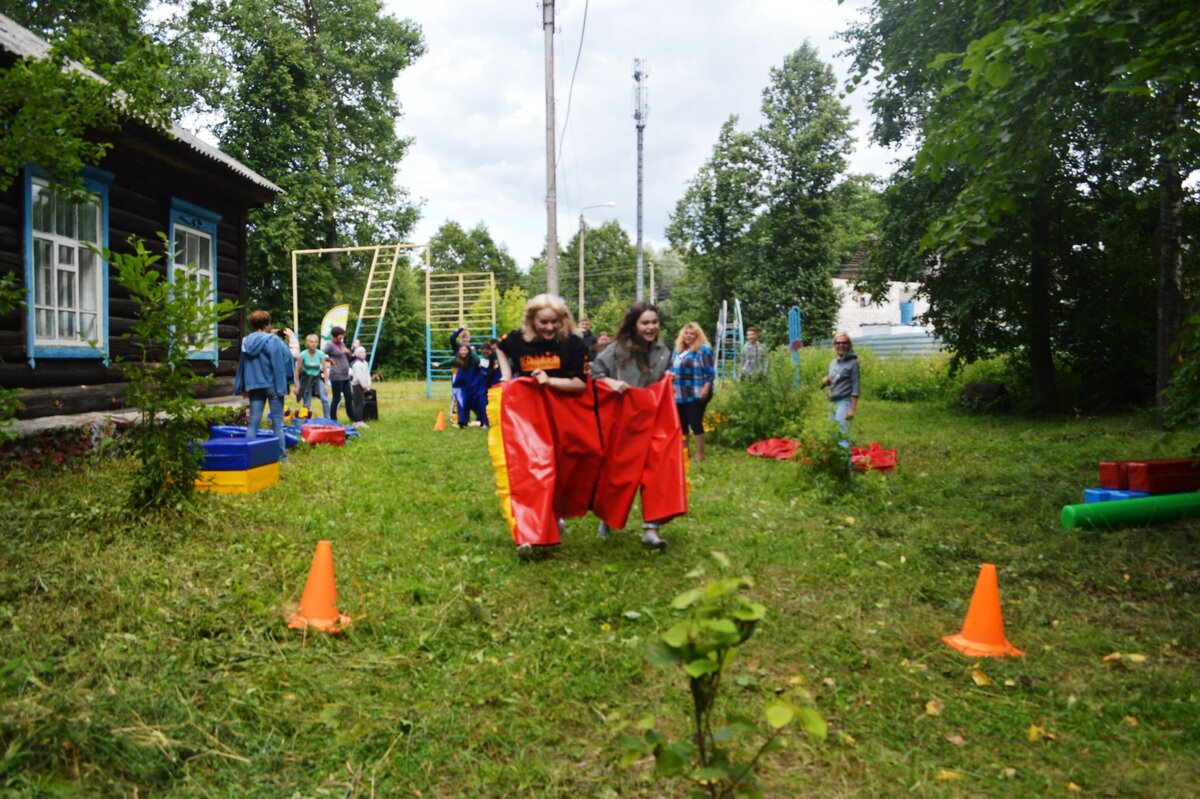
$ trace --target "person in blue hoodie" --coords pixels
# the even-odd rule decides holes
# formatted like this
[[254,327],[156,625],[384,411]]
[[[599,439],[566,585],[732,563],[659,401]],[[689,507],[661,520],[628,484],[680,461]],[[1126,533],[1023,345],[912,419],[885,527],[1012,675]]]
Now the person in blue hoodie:
[[281,463],[288,462],[283,426],[284,401],[289,391],[289,386],[295,381],[296,363],[287,344],[269,331],[271,318],[266,310],[254,310],[249,317],[253,332],[243,338],[234,384],[234,393],[249,399],[248,438],[256,438],[264,407],[268,405],[273,430],[279,442]]

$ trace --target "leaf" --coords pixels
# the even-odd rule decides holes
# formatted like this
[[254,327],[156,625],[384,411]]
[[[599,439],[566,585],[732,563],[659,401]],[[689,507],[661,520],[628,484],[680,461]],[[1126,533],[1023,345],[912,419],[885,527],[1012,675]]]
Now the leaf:
[[1123,716],[1122,722],[1130,726],[1138,726],[1139,722],[1138,722],[1137,718],[1130,715]]
[[689,641],[690,623],[686,621],[682,621],[673,626],[661,635],[661,639],[670,646],[676,648],[681,648]]
[[942,769],[936,773],[935,778],[936,781],[944,782],[957,781],[964,779],[965,775],[962,771]]
[[1011,67],[1007,62],[1001,61],[991,61],[987,65],[984,71],[984,78],[989,85],[994,88],[1001,88],[1007,85],[1011,80],[1013,72]]
[[940,716],[945,707],[943,702],[936,699],[926,701],[925,708],[925,714],[932,716]]
[[731,561],[725,553],[715,550],[710,552],[710,555],[722,569],[727,569],[731,567]]
[[796,709],[790,703],[781,700],[777,700],[768,704],[765,709],[766,718],[769,725],[774,729],[781,729],[791,723],[796,714]]
[[671,605],[674,609],[683,610],[689,608],[699,600],[701,596],[701,589],[691,589],[673,598]]
[[1027,739],[1031,742],[1035,742],[1044,738],[1048,740],[1056,740],[1058,736],[1054,733],[1036,725],[1031,724],[1027,732]]
[[993,684],[992,680],[984,673],[980,670],[976,669],[971,672],[972,679],[977,686],[987,686]]
[[670,646],[662,640],[655,640],[650,643],[644,654],[645,659],[652,665],[663,668],[672,667],[682,662],[682,655],[677,649]]
[[1125,656],[1130,662],[1138,664],[1142,664],[1147,662],[1148,658],[1146,655],[1138,653],[1132,653]]
[[1118,661],[1122,659],[1122,654],[1119,652],[1112,652],[1102,658],[1102,662],[1107,664],[1113,662]]
[[965,746],[967,743],[966,739],[959,735],[947,735],[943,738],[948,742],[956,746]]
[[1082,792],[1083,789],[1077,784],[1073,782],[1068,782],[1066,787],[1069,792],[1076,793]]
[[688,662],[685,666],[686,673],[691,677],[695,678],[718,671],[719,667],[716,662],[707,658],[702,658]]
[[730,775],[728,769],[710,766],[704,768],[698,769],[691,774],[692,780],[711,782],[729,779]]
[[[809,736],[822,741],[827,737],[828,729],[827,723],[816,709],[809,707],[799,707],[794,710],[800,721],[802,727]],[[852,737],[849,741],[853,742]]]

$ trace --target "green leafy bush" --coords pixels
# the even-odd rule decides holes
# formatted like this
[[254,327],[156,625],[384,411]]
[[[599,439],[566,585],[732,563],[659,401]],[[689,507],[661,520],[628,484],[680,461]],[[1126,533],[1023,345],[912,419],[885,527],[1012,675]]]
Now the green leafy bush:
[[[188,356],[213,345],[217,323],[231,316],[237,306],[229,300],[212,304],[212,285],[207,279],[193,282],[183,270],[177,271],[174,281],[167,281],[154,266],[162,256],[147,250],[144,241],[130,237],[131,252],[102,251],[111,265],[115,280],[128,291],[138,309],[137,318],[125,337],[132,342],[133,357],[115,358],[129,382],[126,400],[139,411],[140,418],[130,446],[138,467],[129,487],[128,506],[136,512],[179,507],[192,496],[202,453],[191,445],[197,438],[205,438],[211,410],[195,398],[196,387],[213,384],[214,377],[195,374]],[[166,235],[159,235],[166,249]]]
[[767,375],[738,382],[726,381],[717,388],[710,414],[713,441],[724,446],[743,448],[755,442],[774,437],[797,437],[803,429],[803,420],[817,395],[812,385],[795,379],[790,354],[785,348],[770,353]]
[[[784,730],[796,720],[813,738],[824,739],[828,727],[805,690],[796,685],[791,693],[768,694],[759,719],[732,711],[718,727],[716,705],[722,681],[741,647],[751,638],[767,611],[764,606],[747,598],[744,592],[754,586],[750,577],[718,578],[676,596],[670,607],[687,615],[655,639],[645,656],[654,666],[683,669],[693,704],[689,712],[691,738],[672,741],[667,735],[655,729],[653,716],[634,725],[640,736],[622,731],[619,740],[622,766],[628,766],[646,756],[654,756],[657,777],[687,777],[695,787],[687,796],[697,799],[734,796],[762,796],[755,783],[756,766],[763,754],[781,747]],[[735,746],[738,735],[765,730],[765,739],[754,749],[740,752]],[[715,551],[712,556],[722,570],[729,567],[728,557]]]

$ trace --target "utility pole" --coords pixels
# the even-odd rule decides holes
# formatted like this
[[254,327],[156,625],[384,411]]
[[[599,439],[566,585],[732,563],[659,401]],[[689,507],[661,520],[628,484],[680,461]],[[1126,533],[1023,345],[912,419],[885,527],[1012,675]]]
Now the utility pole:
[[634,63],[635,97],[635,107],[634,116],[637,133],[637,231],[636,254],[636,300],[644,300],[643,241],[643,135],[649,110],[646,100],[646,88],[645,81],[648,76],[644,68],[644,59],[635,58]]
[[546,188],[547,224],[547,293],[555,296],[559,296],[559,284],[556,218],[556,172],[553,46],[554,24],[554,0],[542,0],[545,59],[546,145]]

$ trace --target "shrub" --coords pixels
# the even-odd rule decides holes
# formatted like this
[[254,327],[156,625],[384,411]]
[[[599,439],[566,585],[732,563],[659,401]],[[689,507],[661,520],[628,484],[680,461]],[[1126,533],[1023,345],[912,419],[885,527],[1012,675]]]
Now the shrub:
[[[796,685],[790,696],[781,691],[764,703],[762,720],[735,712],[727,713],[724,724],[718,727],[716,706],[721,684],[740,648],[747,643],[766,614],[766,607],[747,598],[743,593],[754,585],[749,577],[727,578],[721,577],[678,595],[670,607],[688,615],[655,639],[645,656],[654,666],[683,669],[693,704],[688,714],[692,735],[674,742],[655,728],[652,716],[635,726],[642,736],[621,733],[622,765],[627,766],[646,756],[654,756],[656,776],[686,777],[695,785],[688,797],[707,798],[762,795],[755,783],[756,767],[762,755],[780,747],[784,730],[796,720],[812,738],[824,739],[828,727],[805,690]],[[734,745],[738,735],[764,729],[766,737],[752,752],[738,752]],[[711,553],[720,568],[728,568],[728,558],[720,552]]]
[[[212,411],[195,397],[195,387],[213,383],[214,377],[196,375],[188,357],[197,350],[212,346],[217,323],[231,315],[237,306],[229,300],[211,304],[212,288],[208,280],[194,282],[180,269],[171,282],[153,267],[162,257],[147,250],[144,241],[130,237],[131,253],[103,250],[103,256],[113,267],[114,279],[127,290],[138,309],[136,320],[124,337],[132,341],[134,357],[113,359],[120,365],[129,382],[127,401],[139,411],[140,423],[133,434],[131,450],[138,467],[129,488],[128,505],[134,512],[178,507],[192,496],[202,453],[191,445],[198,438],[205,438]],[[166,247],[165,234],[159,235]]]
[[790,353],[783,348],[770,354],[767,375],[739,382],[727,381],[717,389],[709,419],[715,442],[725,446],[743,448],[754,442],[774,437],[795,437],[801,433],[804,418],[816,395],[812,387],[805,385],[803,381],[796,385]]

